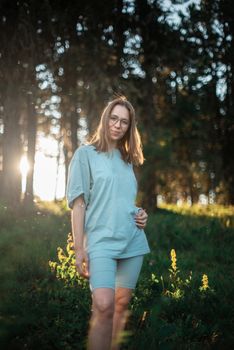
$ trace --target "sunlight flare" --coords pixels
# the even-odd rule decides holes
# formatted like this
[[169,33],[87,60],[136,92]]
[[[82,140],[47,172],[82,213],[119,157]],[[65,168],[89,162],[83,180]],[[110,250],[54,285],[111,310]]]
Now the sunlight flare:
[[28,161],[26,155],[23,155],[21,158],[19,166],[20,171],[21,175],[21,185],[22,193],[25,193],[26,189],[26,187],[27,175],[30,168],[29,162]]
[[20,164],[19,166],[22,177],[26,177],[27,174],[30,168],[29,162],[28,161],[26,155],[25,155],[21,157]]

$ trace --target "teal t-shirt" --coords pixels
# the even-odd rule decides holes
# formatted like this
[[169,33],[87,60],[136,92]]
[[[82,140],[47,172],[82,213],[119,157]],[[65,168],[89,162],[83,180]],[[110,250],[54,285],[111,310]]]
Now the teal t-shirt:
[[150,252],[150,250],[144,230],[137,227],[134,218],[139,208],[135,206],[135,202],[137,193],[137,181],[134,173],[132,164],[124,162],[118,149],[109,152],[97,152],[95,146],[87,144],[79,147],[75,152],[69,166],[66,194],[68,206],[72,209],[74,199],[83,194],[86,205],[85,220],[85,225],[84,229],[85,233],[84,246],[88,254],[90,259],[97,257],[125,258],[145,254]]

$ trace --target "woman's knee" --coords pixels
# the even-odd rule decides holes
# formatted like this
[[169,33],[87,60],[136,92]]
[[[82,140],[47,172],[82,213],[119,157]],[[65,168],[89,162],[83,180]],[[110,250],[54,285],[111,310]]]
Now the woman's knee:
[[105,290],[101,288],[99,289],[94,290],[93,295],[93,307],[94,311],[100,315],[104,316],[109,318],[113,316],[114,310],[114,290]]
[[125,289],[127,290],[125,291],[122,289],[116,291],[115,302],[115,311],[120,312],[122,312],[128,309],[128,306],[131,299],[132,292],[133,291]]

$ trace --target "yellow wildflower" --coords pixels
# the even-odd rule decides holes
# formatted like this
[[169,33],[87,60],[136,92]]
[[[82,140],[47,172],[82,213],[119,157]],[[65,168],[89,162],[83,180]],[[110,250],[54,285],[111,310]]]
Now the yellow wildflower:
[[67,234],[69,235],[68,236],[67,243],[73,243],[73,237],[71,232]]
[[73,255],[74,253],[74,245],[72,233],[70,233],[72,232],[68,233],[68,236],[66,249],[69,256],[69,257]]
[[202,285],[201,290],[205,290],[209,288],[208,280],[208,276],[205,274],[203,274],[202,281]]
[[70,255],[68,256],[73,255],[74,251],[74,247],[73,242],[69,242],[66,247],[67,253]]
[[176,258],[176,253],[174,249],[172,249],[171,252],[171,259],[172,263],[171,266],[174,271],[176,271],[177,268],[176,263],[177,259]]
[[61,262],[66,259],[66,257],[62,248],[58,247],[57,250],[58,254],[58,258],[60,262]]

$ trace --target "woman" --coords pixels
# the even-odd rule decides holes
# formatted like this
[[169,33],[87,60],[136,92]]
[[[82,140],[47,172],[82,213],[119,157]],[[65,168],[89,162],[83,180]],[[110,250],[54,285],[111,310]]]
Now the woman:
[[136,125],[134,107],[124,98],[117,98],[110,102],[103,111],[98,128],[89,142],[79,147],[74,154],[69,167],[67,190],[67,196],[68,206],[72,209],[71,216],[77,270],[81,276],[88,278],[92,295],[92,313],[88,338],[88,350],[119,350],[118,340],[126,323],[128,312],[128,305],[140,272],[144,255],[150,251],[144,231],[147,219],[147,213],[141,208],[134,206],[137,192],[137,183],[132,166],[142,164],[144,160],[141,147],[141,140]]

